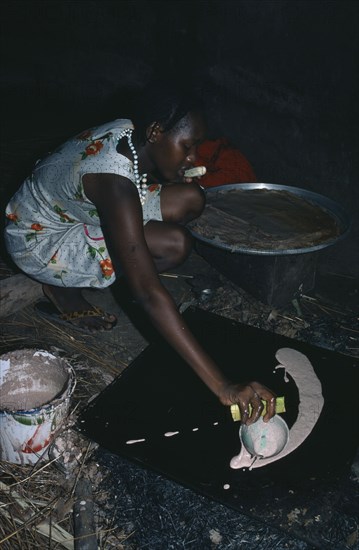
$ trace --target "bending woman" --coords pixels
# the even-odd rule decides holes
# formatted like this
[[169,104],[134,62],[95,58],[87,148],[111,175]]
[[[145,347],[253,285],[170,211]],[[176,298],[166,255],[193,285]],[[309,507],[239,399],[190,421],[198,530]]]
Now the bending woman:
[[[119,119],[81,133],[37,163],[32,174],[11,200],[6,211],[8,222],[5,231],[5,240],[9,254],[20,269],[42,284],[44,293],[57,308],[62,318],[93,331],[111,329],[116,321],[115,317],[89,304],[82,295],[81,288],[103,288],[112,284],[118,276],[125,277],[133,296],[158,331],[195,372],[224,405],[239,403],[243,422],[252,423],[258,419],[263,409],[261,399],[267,401],[266,422],[275,414],[275,395],[266,387],[255,381],[242,385],[229,381],[195,338],[181,316],[172,297],[160,281],[158,273],[176,267],[186,259],[191,249],[191,235],[183,225],[201,214],[205,201],[202,189],[194,181],[190,185],[183,173],[194,166],[197,146],[205,137],[205,120],[198,103],[192,96],[176,91],[156,92],[152,99],[147,93],[147,104],[142,103],[142,112],[135,120]],[[161,186],[158,181],[171,183]]]

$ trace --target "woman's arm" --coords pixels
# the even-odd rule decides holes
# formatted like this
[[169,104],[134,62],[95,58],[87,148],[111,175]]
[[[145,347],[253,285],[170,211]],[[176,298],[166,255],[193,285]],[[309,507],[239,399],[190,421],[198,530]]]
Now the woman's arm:
[[264,420],[271,418],[275,412],[275,395],[262,385],[254,382],[244,386],[232,384],[225,376],[195,338],[179,313],[172,297],[161,283],[145,239],[142,216],[142,211],[137,190],[130,180],[114,174],[86,174],[83,179],[85,194],[95,204],[104,227],[114,266],[119,266],[129,285],[134,297],[147,314],[155,327],[165,339],[192,368],[202,380],[224,405],[239,403],[243,421],[246,422],[249,416],[248,405],[252,404],[253,412],[250,422],[258,420],[263,408],[261,399],[267,400],[267,413]]

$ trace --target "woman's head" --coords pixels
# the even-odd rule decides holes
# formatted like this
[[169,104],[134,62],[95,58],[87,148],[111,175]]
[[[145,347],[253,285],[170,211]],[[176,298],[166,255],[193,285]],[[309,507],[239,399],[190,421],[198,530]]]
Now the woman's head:
[[178,182],[183,181],[185,171],[193,167],[196,159],[196,154],[197,146],[203,141],[205,134],[205,123],[202,113],[195,111],[191,111],[186,114],[170,129],[165,132],[159,123],[155,123],[150,126],[147,131],[148,137],[145,146],[147,156],[160,178],[166,181]]
[[206,126],[202,101],[192,92],[182,87],[158,82],[156,84],[145,89],[138,104],[138,108],[132,118],[135,128],[136,140],[138,144],[144,146],[150,161],[163,179],[170,181],[181,181],[185,170],[193,166],[195,159],[197,145],[205,138]]
[[148,139],[148,134],[147,129],[155,122],[161,125],[162,131],[166,132],[171,130],[190,112],[203,113],[203,104],[200,98],[191,90],[179,83],[157,80],[144,88],[138,98],[131,117],[136,129],[136,136],[139,144],[144,144]]

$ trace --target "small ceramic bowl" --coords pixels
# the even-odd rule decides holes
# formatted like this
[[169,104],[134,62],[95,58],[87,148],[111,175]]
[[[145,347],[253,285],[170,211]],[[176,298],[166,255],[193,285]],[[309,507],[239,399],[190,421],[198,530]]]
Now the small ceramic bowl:
[[239,434],[241,442],[247,450],[253,457],[262,458],[267,458],[278,455],[285,447],[289,439],[289,430],[285,421],[280,416],[276,415],[268,422],[266,424],[261,416],[258,421],[250,425],[243,425],[240,427]]

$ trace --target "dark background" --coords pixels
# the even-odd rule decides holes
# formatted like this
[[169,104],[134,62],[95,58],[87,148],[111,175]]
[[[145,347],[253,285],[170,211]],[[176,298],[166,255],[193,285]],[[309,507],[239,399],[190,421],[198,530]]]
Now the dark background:
[[[347,238],[321,253],[320,260],[329,270],[354,276],[359,273],[358,171],[358,3],[354,1],[334,0],[141,1],[13,1],[1,2],[2,36],[2,143],[22,143],[11,161],[27,169],[43,151],[48,136],[50,146],[95,123],[123,116],[122,104],[129,92],[139,90],[158,72],[165,75],[173,71],[184,80],[200,84],[208,110],[211,137],[227,136],[250,160],[260,181],[297,186],[323,194],[341,203],[353,221],[352,231]],[[9,198],[24,174],[19,168],[17,181],[2,181],[3,198]],[[31,155],[24,149],[23,140],[28,140]],[[8,156],[3,148],[3,164]]]

